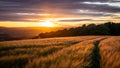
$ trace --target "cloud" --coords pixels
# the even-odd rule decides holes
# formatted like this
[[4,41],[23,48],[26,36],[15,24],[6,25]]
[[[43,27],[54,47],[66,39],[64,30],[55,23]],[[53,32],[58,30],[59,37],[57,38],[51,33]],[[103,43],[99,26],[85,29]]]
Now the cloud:
[[[51,16],[55,16],[55,14],[62,15],[63,15],[63,17],[68,15],[71,16],[75,17],[76,16],[88,16],[83,20],[88,20],[87,18],[93,16],[99,17],[104,16],[114,16],[115,13],[119,13],[120,11],[120,7],[119,3],[120,4],[119,0],[98,0],[100,1],[96,0],[63,0],[65,1],[61,0],[0,0],[0,20],[9,21],[30,21],[35,18],[35,19],[39,19],[43,17],[44,16],[49,16],[50,13]],[[80,20],[70,20],[73,21],[82,21]]]
[[93,19],[67,19],[65,20],[59,20],[59,22],[75,22],[86,21],[91,21]]
[[86,4],[99,5],[104,5],[116,7],[120,7],[120,2],[83,2],[81,3]]
[[90,21],[97,21],[95,22],[100,21],[110,21],[107,19],[103,19],[105,20],[99,19],[65,19],[63,20],[57,20],[60,22],[67,22],[65,23],[69,22],[67,23],[72,22],[73,23],[77,22]]

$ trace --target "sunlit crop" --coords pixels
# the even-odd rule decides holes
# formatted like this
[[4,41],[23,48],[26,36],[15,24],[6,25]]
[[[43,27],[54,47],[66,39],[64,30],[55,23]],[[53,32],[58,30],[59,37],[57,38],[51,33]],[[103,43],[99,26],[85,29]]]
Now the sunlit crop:
[[0,42],[0,68],[119,68],[120,66],[120,58],[119,60],[120,54],[120,38],[118,35],[117,37],[111,36],[80,36],[76,37],[67,37],[55,38],[37,39],[26,40],[14,41],[10,41]]

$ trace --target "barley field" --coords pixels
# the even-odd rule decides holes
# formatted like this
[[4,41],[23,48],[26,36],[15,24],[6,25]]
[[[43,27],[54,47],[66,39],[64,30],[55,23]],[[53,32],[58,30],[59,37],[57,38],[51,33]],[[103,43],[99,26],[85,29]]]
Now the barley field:
[[8,41],[0,42],[0,68],[120,68],[120,36],[78,36],[76,37],[64,37],[54,38],[36,39],[22,40],[12,41]]

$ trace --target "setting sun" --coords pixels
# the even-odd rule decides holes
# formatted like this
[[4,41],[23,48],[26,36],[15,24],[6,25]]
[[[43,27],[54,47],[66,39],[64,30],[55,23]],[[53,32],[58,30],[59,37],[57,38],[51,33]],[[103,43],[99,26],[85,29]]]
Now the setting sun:
[[40,26],[49,27],[54,27],[55,25],[52,21],[48,20],[44,22],[42,22],[39,24]]

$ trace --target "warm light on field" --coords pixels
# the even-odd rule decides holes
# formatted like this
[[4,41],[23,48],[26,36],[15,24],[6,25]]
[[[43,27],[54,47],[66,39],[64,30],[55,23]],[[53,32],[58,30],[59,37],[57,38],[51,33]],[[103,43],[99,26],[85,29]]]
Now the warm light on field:
[[55,25],[52,21],[48,20],[47,20],[44,22],[39,23],[40,26],[47,27],[55,27]]
[[[33,39],[8,41],[0,42],[0,68],[38,68],[84,68],[119,68],[120,66],[120,36],[78,36],[74,37],[62,37],[38,39]],[[15,63],[10,63],[13,62]]]

